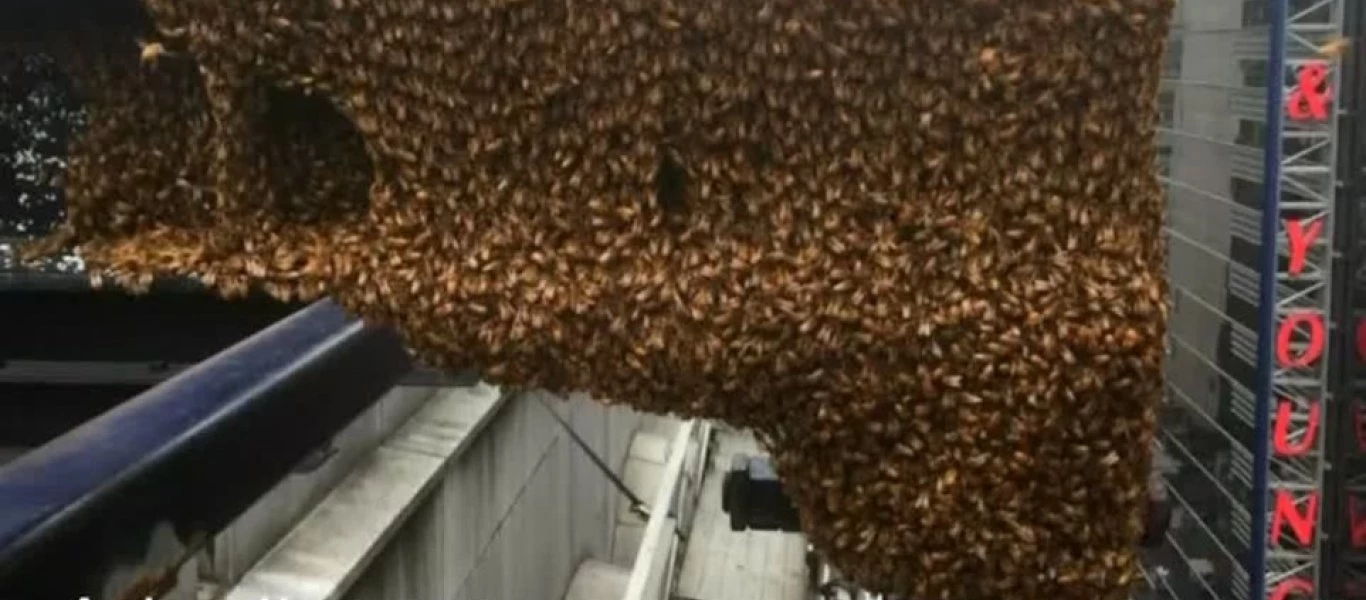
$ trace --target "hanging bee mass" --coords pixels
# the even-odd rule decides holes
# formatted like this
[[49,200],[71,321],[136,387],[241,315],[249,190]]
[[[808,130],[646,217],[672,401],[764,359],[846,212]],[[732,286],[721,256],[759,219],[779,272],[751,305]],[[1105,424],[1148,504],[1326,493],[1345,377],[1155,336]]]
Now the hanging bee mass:
[[575,390],[652,411],[719,419],[756,430],[771,450],[811,541],[833,565],[871,589],[926,599],[1119,600],[1135,579],[1166,324],[1162,211],[1155,156],[1156,93],[1173,0],[960,0],[956,1],[514,0],[146,0],[123,27],[65,28],[31,44],[55,58],[86,99],[89,124],[74,141],[64,182],[69,215],[61,230],[33,250],[79,247],[93,273],[137,290],[164,274],[194,276],[230,296],[256,285],[283,299],[332,297],[359,316],[397,327],[422,361],[438,367],[478,367],[501,384]]

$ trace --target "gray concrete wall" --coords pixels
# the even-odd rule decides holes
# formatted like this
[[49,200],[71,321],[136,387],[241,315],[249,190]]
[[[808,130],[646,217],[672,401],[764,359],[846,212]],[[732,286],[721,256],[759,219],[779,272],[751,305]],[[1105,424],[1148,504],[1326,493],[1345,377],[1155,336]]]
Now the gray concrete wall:
[[[555,600],[561,597],[580,562],[611,556],[613,518],[621,498],[616,490],[537,401],[524,397],[511,400],[449,470],[445,478],[345,596],[349,600]],[[642,418],[626,408],[608,408],[580,396],[568,402],[551,401],[589,445],[620,474],[632,435]]]
[[213,540],[198,562],[201,583],[211,589],[233,585],[344,478],[357,463],[413,415],[416,410],[437,392],[438,388],[416,387],[400,387],[392,390],[334,436],[332,444],[338,452],[313,472],[288,475]]

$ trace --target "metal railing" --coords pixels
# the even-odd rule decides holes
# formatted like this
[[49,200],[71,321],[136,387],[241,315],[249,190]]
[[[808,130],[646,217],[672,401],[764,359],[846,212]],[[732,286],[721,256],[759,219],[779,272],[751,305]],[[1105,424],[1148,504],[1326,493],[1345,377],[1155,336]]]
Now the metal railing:
[[82,597],[139,599],[158,596],[173,585],[175,573],[217,533],[338,431],[392,387],[412,365],[396,333],[353,320],[339,306],[323,300],[196,365],[0,468],[0,599],[67,600]]
[[691,420],[681,426],[670,446],[669,456],[661,475],[661,485],[652,502],[640,549],[636,557],[623,600],[667,600],[672,597],[677,577],[676,572],[681,562],[681,551],[686,541],[680,537],[690,530],[702,487],[702,477],[706,470],[708,442],[711,430],[710,422]]

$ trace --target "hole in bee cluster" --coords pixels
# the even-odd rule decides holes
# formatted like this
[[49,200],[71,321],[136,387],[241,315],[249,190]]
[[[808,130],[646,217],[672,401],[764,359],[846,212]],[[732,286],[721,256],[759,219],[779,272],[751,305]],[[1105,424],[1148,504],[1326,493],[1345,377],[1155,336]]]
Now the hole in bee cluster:
[[369,210],[369,192],[373,178],[373,166],[361,133],[332,103],[322,96],[308,94],[299,90],[270,86],[265,91],[265,106],[257,134],[266,141],[263,159],[274,201],[272,209],[278,216],[296,223],[320,223],[364,216]]
[[686,197],[688,181],[687,172],[676,152],[668,148],[661,148],[654,178],[656,204],[665,215],[676,218],[685,215],[687,210]]
[[746,156],[750,163],[751,167],[757,170],[767,168],[773,165],[775,159],[772,147],[769,144],[757,142],[750,142],[745,147]]

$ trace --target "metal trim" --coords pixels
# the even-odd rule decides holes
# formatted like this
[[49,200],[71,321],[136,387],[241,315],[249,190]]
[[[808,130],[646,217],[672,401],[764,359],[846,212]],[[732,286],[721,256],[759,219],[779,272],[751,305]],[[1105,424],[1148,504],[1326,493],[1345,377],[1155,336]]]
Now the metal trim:
[[[0,384],[29,384],[81,386],[92,385],[157,385],[191,368],[193,364],[146,361],[85,361],[7,360],[0,359]],[[468,387],[479,380],[479,372],[472,370],[449,372],[417,366],[401,378],[399,385],[418,387]]]
[[[331,436],[387,390],[412,367],[399,337],[392,331],[353,321],[336,305],[324,300],[304,309],[35,450],[0,469],[0,600],[68,600],[85,596],[105,598],[156,596],[173,582],[178,566]],[[170,528],[178,544],[174,551],[152,551],[153,538]]]

